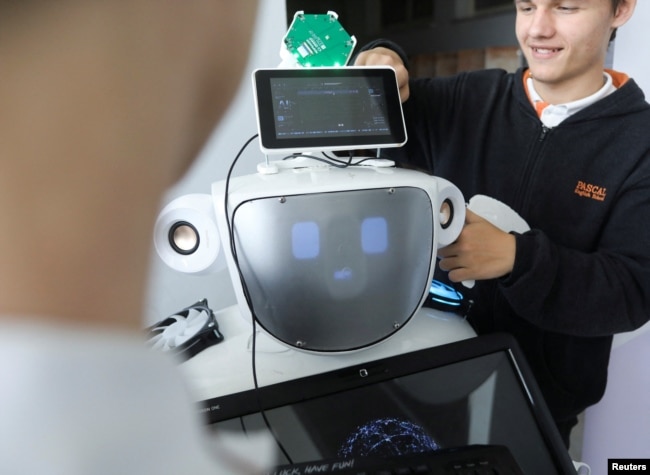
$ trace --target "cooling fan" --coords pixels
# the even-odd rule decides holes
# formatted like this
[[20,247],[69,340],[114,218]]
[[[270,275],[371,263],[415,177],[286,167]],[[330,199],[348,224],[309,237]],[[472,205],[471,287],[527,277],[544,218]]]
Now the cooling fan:
[[473,300],[467,298],[457,290],[449,285],[433,278],[431,283],[428,296],[423,305],[429,307],[440,310],[457,314],[463,317],[467,316],[468,312],[473,304]]
[[148,343],[156,350],[177,353],[188,359],[194,356],[206,348],[222,341],[225,337],[220,333],[215,315],[208,305],[207,299],[203,299],[146,329],[149,337]]

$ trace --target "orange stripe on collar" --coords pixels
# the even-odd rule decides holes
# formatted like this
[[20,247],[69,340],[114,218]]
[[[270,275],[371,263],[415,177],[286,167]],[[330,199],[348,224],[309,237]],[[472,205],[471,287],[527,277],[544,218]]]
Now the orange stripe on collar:
[[628,75],[624,73],[610,69],[605,69],[605,71],[611,75],[613,81],[613,85],[617,88],[619,88],[622,86],[630,79]]
[[[524,71],[522,77],[523,85],[529,101],[536,110],[538,117],[541,117],[542,112],[549,104],[542,101],[533,101],[528,87],[527,80],[533,77],[529,69]],[[604,69],[611,76],[614,87],[619,88],[629,81],[629,76],[624,73],[610,69]]]

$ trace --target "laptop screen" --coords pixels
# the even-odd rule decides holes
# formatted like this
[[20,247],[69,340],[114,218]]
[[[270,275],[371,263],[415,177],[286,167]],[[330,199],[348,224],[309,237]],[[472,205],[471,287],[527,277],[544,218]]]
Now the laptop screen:
[[257,392],[250,391],[206,401],[205,411],[216,429],[242,432],[263,430],[271,432],[278,443],[278,464],[293,464],[328,459],[362,457],[388,457],[435,450],[465,447],[471,445],[498,445],[507,447],[525,474],[542,475],[575,473],[572,463],[549,416],[548,411],[513,339],[505,334],[483,336],[261,388]]

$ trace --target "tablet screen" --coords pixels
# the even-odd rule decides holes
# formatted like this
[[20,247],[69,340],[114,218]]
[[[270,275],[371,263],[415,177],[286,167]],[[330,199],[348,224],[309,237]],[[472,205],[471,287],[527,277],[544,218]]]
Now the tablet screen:
[[262,69],[256,70],[253,75],[261,149],[266,153],[297,152],[395,147],[403,145],[407,140],[398,88],[394,70],[390,68],[349,68]]

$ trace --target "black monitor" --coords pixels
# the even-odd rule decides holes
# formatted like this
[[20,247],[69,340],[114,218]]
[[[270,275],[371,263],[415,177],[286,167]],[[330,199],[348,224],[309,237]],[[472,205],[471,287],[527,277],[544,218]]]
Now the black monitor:
[[573,465],[527,365],[514,339],[505,333],[478,337],[277,384],[205,401],[204,412],[217,430],[237,432],[270,431],[278,443],[278,464],[297,464],[322,460],[393,456],[417,452],[455,449],[471,446],[500,446],[508,449],[526,475],[576,474]]

